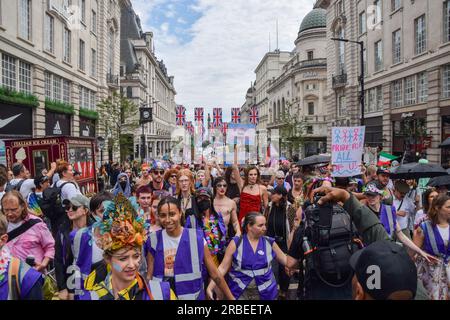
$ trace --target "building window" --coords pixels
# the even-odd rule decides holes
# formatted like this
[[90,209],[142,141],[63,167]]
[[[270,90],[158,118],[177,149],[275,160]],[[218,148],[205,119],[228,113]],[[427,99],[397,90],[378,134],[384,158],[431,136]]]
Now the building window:
[[450,0],[444,2],[444,12],[443,16],[444,18],[444,42],[449,42],[450,40]]
[[309,51],[308,50],[307,55],[308,60],[313,60],[314,58],[313,51]]
[[54,52],[54,19],[51,15],[47,14],[46,13],[45,20],[45,33],[44,37],[45,41],[45,50],[49,52]]
[[400,63],[402,58],[401,53],[401,30],[399,29],[392,34],[392,38],[393,58],[393,64],[395,64]]
[[380,71],[383,67],[383,54],[382,45],[382,41],[380,40],[375,43],[375,71]]
[[85,70],[85,42],[82,40],[80,40],[79,45],[79,69],[81,70]]
[[62,101],[62,90],[61,86],[62,78],[56,75],[53,75],[53,91],[52,89],[53,96],[53,100],[58,101]]
[[376,109],[377,111],[381,111],[383,108],[383,101],[382,90],[382,86],[378,86],[376,89]]
[[309,134],[313,134],[313,126],[307,126],[306,129],[306,133]]
[[32,93],[32,89],[31,91],[32,86],[31,81],[32,81],[31,74],[31,64],[26,63],[22,61],[19,61],[19,91],[22,92],[30,94]]
[[113,74],[114,66],[114,50],[115,46],[114,45],[115,39],[114,31],[111,29],[109,32],[108,47],[109,45],[108,56],[108,72],[109,74]]
[[343,95],[342,95],[338,97],[338,117],[341,117],[346,116],[347,111],[346,108],[346,97]]
[[32,10],[31,4],[31,0],[19,0],[19,35],[24,39],[31,41],[31,8]]
[[45,72],[45,96],[46,98],[51,100],[52,98],[52,83],[51,74],[47,72]]
[[[344,74],[345,72],[345,42],[339,40],[337,45],[338,47],[338,74]],[[344,31],[342,28],[338,30],[338,38],[343,39],[344,39]]]
[[364,73],[366,77],[368,74],[368,68],[367,55],[367,51],[365,47],[363,50],[363,56],[364,62],[363,60],[364,69]]
[[368,100],[367,102],[368,106],[367,110],[368,112],[372,112],[376,111],[376,102],[377,104],[376,97],[376,88],[372,88],[368,90]]
[[401,0],[391,0],[391,11],[395,11],[400,8],[401,4]]
[[382,12],[381,1],[379,0],[375,0],[373,6],[374,4],[374,13],[373,11],[374,16],[373,25],[377,24],[381,22]]
[[423,72],[418,74],[418,99],[419,103],[427,102],[428,92],[428,77],[427,72]]
[[16,78],[16,59],[12,57],[5,54],[3,54],[2,57],[2,81],[3,87],[4,87],[11,90],[16,90],[16,83],[17,85]]
[[402,95],[402,79],[398,79],[400,80],[393,81],[392,84],[392,103],[393,107],[398,107],[402,106],[403,102]]
[[63,61],[69,63],[71,62],[71,32],[69,29],[65,28],[64,27],[63,44]]
[[67,104],[70,104],[71,98],[71,82],[65,79],[63,81],[63,102]]
[[425,19],[425,15],[422,15],[422,16],[414,20],[415,30],[415,53],[416,55],[422,53],[426,50],[426,30]]
[[90,108],[91,110],[95,110],[96,108],[96,95],[94,91],[90,91]]
[[415,76],[405,77],[405,105],[409,105],[417,103],[416,102],[416,85]]
[[364,11],[359,14],[359,34],[362,34],[366,32],[367,30],[366,14]]
[[342,15],[344,12],[344,0],[339,0],[338,2],[337,0],[336,7],[336,16]]
[[308,115],[314,115],[314,102],[309,102],[308,105]]
[[97,32],[97,16],[96,11],[92,10],[92,13],[91,30],[95,35]]
[[443,93],[443,97],[448,98],[450,98],[450,65],[446,65],[443,69],[443,87],[442,89]]
[[86,22],[86,0],[81,0],[81,21]]
[[92,49],[91,54],[91,76],[94,77],[97,75],[97,55],[96,50]]

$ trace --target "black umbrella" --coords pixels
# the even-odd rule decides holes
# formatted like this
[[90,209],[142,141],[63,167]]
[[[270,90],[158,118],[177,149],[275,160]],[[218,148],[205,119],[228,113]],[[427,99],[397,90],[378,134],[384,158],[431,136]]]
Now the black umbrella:
[[429,182],[428,182],[427,186],[436,187],[450,185],[450,176],[448,173],[448,175],[431,178]]
[[441,148],[450,148],[450,137],[449,137],[443,141],[439,146]]
[[307,157],[301,160],[296,164],[300,166],[313,165],[323,163],[327,163],[331,161],[331,157],[327,155],[316,155],[308,157]]
[[449,173],[439,165],[413,162],[413,163],[404,164],[399,166],[392,171],[391,175],[390,175],[392,179],[410,179],[429,178],[441,176],[445,176]]

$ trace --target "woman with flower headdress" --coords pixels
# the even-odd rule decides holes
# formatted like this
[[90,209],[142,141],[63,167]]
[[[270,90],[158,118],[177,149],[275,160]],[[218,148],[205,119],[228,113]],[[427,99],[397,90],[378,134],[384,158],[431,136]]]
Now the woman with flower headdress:
[[144,218],[133,204],[121,194],[115,197],[113,202],[108,201],[104,203],[105,210],[103,215],[103,219],[95,224],[95,238],[99,247],[104,251],[104,260],[108,267],[109,272],[103,281],[96,282],[95,275],[91,274],[85,281],[85,288],[88,292],[91,300],[169,300],[175,298],[168,283],[164,282],[146,281],[144,277],[140,275],[138,271],[142,258],[142,248],[147,236],[147,228]]

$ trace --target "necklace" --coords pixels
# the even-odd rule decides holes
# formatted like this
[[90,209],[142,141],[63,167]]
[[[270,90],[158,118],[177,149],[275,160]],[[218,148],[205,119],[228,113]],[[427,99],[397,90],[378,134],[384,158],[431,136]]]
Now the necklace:
[[182,211],[184,212],[186,211],[191,199],[190,197],[188,198],[184,198],[183,196],[182,201]]

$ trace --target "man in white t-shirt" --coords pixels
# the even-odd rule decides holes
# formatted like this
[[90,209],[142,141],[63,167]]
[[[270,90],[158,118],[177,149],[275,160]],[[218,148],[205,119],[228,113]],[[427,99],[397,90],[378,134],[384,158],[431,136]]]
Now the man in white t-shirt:
[[411,199],[405,196],[409,190],[409,186],[404,180],[398,180],[394,185],[394,193],[393,206],[395,207],[397,216],[397,220],[403,232],[407,237],[411,238],[410,227],[410,220],[414,221],[415,211],[415,205]]
[[75,181],[74,176],[74,171],[72,165],[66,163],[62,163],[58,168],[57,172],[60,178],[56,183],[56,187],[60,187],[65,184],[61,190],[61,198],[63,201],[67,199],[69,200],[81,193],[78,185]]
[[[12,170],[14,177],[9,183],[10,187],[9,185],[6,189],[10,188],[14,189],[20,184],[19,190],[23,197],[27,200],[28,195],[32,192],[35,187],[34,180],[30,178],[30,173],[24,164],[20,163],[16,163],[12,166]],[[56,168],[56,163],[52,163],[50,171],[48,171],[47,175],[50,179],[54,173]]]

